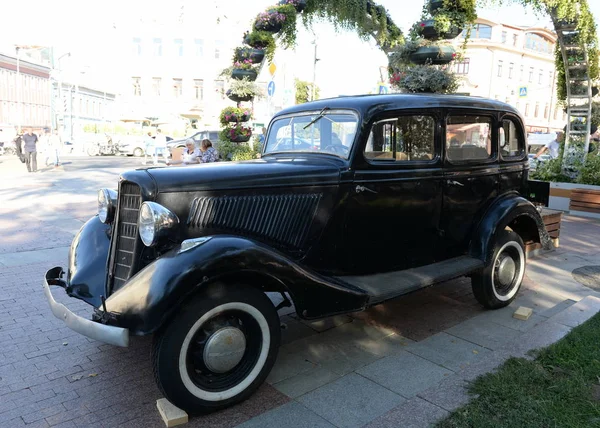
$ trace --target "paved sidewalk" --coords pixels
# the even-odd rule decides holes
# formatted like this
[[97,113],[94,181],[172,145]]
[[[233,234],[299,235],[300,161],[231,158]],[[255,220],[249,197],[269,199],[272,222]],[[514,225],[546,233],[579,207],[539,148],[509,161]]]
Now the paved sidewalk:
[[[600,289],[587,288],[575,280],[570,272],[579,267],[600,265],[600,245],[590,237],[600,236],[600,221],[565,216],[560,249],[529,261],[524,287],[512,306],[498,311],[485,311],[474,301],[467,278],[453,280],[373,308],[365,312],[314,322],[299,321],[289,309],[281,312],[283,342],[275,368],[257,394],[238,406],[204,417],[193,418],[187,427],[427,427],[470,399],[464,389],[476,376],[494,369],[511,355],[526,356],[527,350],[551,344],[600,309]],[[52,266],[65,265],[69,244],[80,225],[95,212],[96,187],[115,185],[120,167],[78,170],[76,164],[64,166],[67,171],[29,176],[12,183],[2,179],[0,192],[0,427],[164,427],[155,404],[160,395],[153,378],[149,354],[151,338],[133,338],[130,348],[118,348],[92,341],[69,330],[51,314],[41,288],[42,274]],[[68,298],[58,290],[54,296],[77,313],[88,316],[92,312],[87,304]],[[518,321],[511,315],[520,304],[535,309],[529,321]]]

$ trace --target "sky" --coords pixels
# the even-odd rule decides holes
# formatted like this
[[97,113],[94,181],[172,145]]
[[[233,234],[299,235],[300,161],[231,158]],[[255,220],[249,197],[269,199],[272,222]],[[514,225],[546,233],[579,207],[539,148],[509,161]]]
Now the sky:
[[[122,24],[139,19],[140,10],[152,8],[161,13],[177,13],[182,0],[105,0],[101,1],[79,0],[24,0],[11,3],[10,8],[4,8],[0,18],[0,51],[13,44],[57,45],[57,52],[77,52],[77,60],[68,61],[72,66],[102,69],[105,76],[110,77],[110,69],[114,72],[118,64],[112,60],[106,37],[112,30],[113,22],[118,21]],[[377,49],[373,41],[362,41],[352,32],[336,33],[330,23],[319,23],[314,26],[314,34],[300,26],[298,37],[298,47],[292,52],[295,75],[303,80],[312,81],[314,47],[311,43],[316,38],[318,46],[317,84],[321,89],[322,96],[331,96],[369,92],[379,81],[380,67],[387,64],[385,56]],[[249,27],[253,16],[277,1],[271,0],[197,0],[205,7],[212,8],[240,22],[237,28],[230,29],[241,34]],[[505,23],[524,26],[549,25],[549,19],[539,16],[519,5],[491,7],[478,10],[479,16]],[[394,22],[406,32],[419,17],[423,3],[417,0],[380,0],[380,4],[387,8]],[[600,19],[600,0],[588,0],[593,14]],[[202,25],[202,16],[198,16],[198,25]]]

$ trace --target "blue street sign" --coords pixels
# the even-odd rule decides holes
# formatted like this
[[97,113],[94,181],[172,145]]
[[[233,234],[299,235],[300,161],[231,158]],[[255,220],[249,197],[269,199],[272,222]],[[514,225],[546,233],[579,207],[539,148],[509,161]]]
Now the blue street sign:
[[527,95],[527,87],[520,87],[519,90],[519,97],[526,97]]
[[389,90],[387,86],[383,85],[380,85],[379,88],[379,94],[388,94]]
[[274,81],[270,81],[268,85],[268,91],[267,91],[269,96],[272,97],[274,95],[275,89],[275,85]]

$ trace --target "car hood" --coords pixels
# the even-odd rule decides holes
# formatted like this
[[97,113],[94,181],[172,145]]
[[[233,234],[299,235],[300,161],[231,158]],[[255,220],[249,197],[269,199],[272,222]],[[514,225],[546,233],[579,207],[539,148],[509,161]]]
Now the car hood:
[[221,162],[183,167],[157,168],[150,168],[146,170],[155,182],[158,192],[177,192],[266,187],[297,186],[303,186],[335,184],[339,183],[341,171],[345,168],[345,162],[341,159],[333,157],[320,155],[309,155],[294,157],[268,157],[251,161],[235,162]]

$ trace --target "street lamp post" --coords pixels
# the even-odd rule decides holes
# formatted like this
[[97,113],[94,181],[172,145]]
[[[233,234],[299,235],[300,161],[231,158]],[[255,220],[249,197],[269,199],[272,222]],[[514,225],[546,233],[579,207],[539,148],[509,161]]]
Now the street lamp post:
[[17,128],[19,135],[21,132],[22,111],[21,100],[21,92],[20,69],[20,48],[18,45],[16,48],[16,56],[17,62],[16,66],[17,90]]
[[[60,56],[57,60],[58,65],[59,69],[58,81],[57,82],[58,88],[58,92],[59,110],[62,106],[63,110],[63,119],[64,117],[64,103],[62,97],[62,71],[61,60],[65,57],[70,57],[71,53],[69,52]],[[57,129],[58,127],[58,120],[56,121],[57,125]]]

